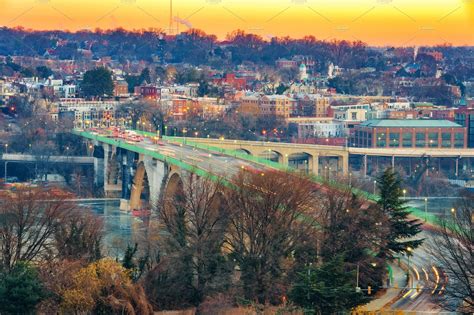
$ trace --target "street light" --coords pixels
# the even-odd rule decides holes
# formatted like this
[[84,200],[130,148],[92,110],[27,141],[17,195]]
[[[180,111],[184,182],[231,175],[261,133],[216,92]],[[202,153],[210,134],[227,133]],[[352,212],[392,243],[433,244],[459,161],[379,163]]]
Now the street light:
[[8,143],[6,143],[5,146],[5,153],[8,153]]
[[406,199],[406,191],[407,193],[406,189],[403,189],[402,193],[403,192],[404,199]]
[[406,272],[407,282],[409,286],[409,282],[410,276],[409,277],[410,268],[410,257],[413,250],[413,248],[409,246],[408,248],[407,246],[407,251],[408,265],[407,274]]
[[427,220],[427,204],[428,200],[425,196],[424,200],[425,212],[425,223]]
[[373,193],[375,196],[376,192],[376,188],[377,180],[374,180],[373,183]]

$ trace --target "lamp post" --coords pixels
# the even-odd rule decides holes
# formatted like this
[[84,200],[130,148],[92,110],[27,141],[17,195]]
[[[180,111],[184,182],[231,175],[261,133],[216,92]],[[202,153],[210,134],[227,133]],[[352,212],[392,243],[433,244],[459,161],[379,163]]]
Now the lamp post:
[[376,192],[376,188],[377,180],[374,180],[373,183],[373,193],[375,196]]
[[6,143],[5,146],[5,153],[8,153],[8,143]]
[[424,208],[425,212],[425,223],[427,220],[427,204],[428,200],[425,196],[424,200],[424,204],[425,210]]
[[402,193],[403,191],[403,196],[405,200],[406,198],[406,191],[407,193],[406,189],[403,189]]
[[413,248],[409,247],[407,247],[407,253],[408,265],[407,274],[406,272],[407,283],[409,286],[409,282],[410,276],[409,274],[410,270],[410,257],[413,250]]

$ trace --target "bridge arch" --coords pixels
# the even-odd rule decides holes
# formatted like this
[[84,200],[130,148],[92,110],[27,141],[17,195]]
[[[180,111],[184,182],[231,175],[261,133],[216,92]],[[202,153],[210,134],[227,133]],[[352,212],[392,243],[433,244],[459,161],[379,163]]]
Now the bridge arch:
[[179,197],[183,192],[184,188],[184,183],[179,173],[175,172],[174,172],[170,174],[170,175],[165,187],[163,196],[164,202],[174,202],[178,196]]
[[284,155],[278,151],[270,149],[266,149],[257,156],[274,162],[282,163],[283,165],[284,161]]
[[303,152],[293,152],[288,155],[288,165],[298,171],[305,173],[312,173],[317,174],[318,168],[318,158],[307,152],[301,151]]
[[148,177],[146,170],[145,165],[143,161],[138,163],[137,169],[134,176],[130,200],[130,209],[140,209],[148,206],[150,198],[150,187]]
[[239,148],[234,150],[239,153],[244,153],[248,155],[252,155],[252,152],[249,150],[243,148]]

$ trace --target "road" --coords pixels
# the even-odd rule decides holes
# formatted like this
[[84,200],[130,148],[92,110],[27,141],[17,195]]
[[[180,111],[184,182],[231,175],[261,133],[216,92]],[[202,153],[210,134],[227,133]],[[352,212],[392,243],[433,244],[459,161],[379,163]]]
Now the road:
[[[437,313],[442,312],[443,308],[436,303],[437,299],[443,295],[448,280],[443,271],[442,267],[438,266],[432,259],[428,249],[429,245],[425,244],[415,250],[409,259],[410,275],[410,284],[402,292],[402,297],[390,307],[394,310],[419,311]],[[428,244],[431,236],[429,232],[423,231],[420,236],[424,238]],[[408,257],[401,257],[401,262],[408,267]]]
[[195,166],[198,168],[215,175],[230,177],[234,176],[243,169],[252,172],[265,174],[263,173],[269,170],[267,167],[260,164],[230,156],[204,150],[180,143],[164,140],[159,140],[156,144],[156,141],[149,138],[144,138],[144,140],[135,142],[128,141],[117,139],[117,143],[124,142],[151,151],[156,152],[165,156],[174,158],[180,160],[186,164]]

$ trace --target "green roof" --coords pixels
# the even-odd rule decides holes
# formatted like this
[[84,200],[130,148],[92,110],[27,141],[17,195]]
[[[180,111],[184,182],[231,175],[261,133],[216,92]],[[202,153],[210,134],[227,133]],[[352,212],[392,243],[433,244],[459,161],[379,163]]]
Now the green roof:
[[361,122],[361,126],[377,128],[381,127],[386,128],[447,128],[461,128],[462,126],[451,121],[447,120],[443,120],[413,119],[414,120],[406,119],[382,119],[380,120],[368,120],[362,123]]

